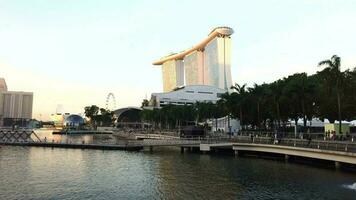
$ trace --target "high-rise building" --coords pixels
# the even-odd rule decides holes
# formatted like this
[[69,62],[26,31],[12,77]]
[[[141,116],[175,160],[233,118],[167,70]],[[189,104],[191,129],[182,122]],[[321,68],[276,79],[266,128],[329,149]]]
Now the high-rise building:
[[170,60],[164,63],[163,62],[162,69],[163,82],[164,90],[165,92],[170,91],[174,90],[173,89],[184,85],[184,68],[182,60]]
[[0,78],[0,91],[7,91],[7,87],[6,82],[4,78]]
[[204,52],[199,50],[193,52],[189,54],[184,57],[185,80],[185,84],[188,85],[205,85],[204,74]]
[[[185,85],[187,86],[192,85],[208,85],[223,89],[228,91],[232,85],[231,74],[231,34],[233,34],[233,30],[228,27],[217,27],[201,42],[191,48],[176,54],[172,54],[154,62],[153,65],[162,65],[163,83],[164,92],[169,92],[180,86]],[[182,72],[184,69],[184,75],[182,78]],[[184,81],[182,85],[182,80]]]
[[231,74],[231,39],[227,37],[217,37],[208,43],[205,48],[204,65],[204,84],[213,86],[227,90],[229,90],[232,85]]
[[32,117],[33,99],[33,92],[29,92],[7,91],[5,79],[0,79],[0,85],[5,86],[6,90],[0,90],[0,126],[10,126],[16,124],[21,126],[25,126],[29,121]]

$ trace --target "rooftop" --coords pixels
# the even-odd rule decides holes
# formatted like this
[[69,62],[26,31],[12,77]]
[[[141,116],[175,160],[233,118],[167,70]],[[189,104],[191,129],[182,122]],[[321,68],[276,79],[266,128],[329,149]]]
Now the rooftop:
[[221,27],[217,27],[212,30],[206,38],[196,45],[190,48],[175,54],[171,54],[162,58],[158,60],[153,62],[153,65],[161,65],[165,62],[171,60],[177,60],[182,59],[187,55],[192,52],[196,50],[203,49],[209,42],[215,38],[215,37],[220,36],[228,37],[234,33],[233,29],[229,27],[223,26]]

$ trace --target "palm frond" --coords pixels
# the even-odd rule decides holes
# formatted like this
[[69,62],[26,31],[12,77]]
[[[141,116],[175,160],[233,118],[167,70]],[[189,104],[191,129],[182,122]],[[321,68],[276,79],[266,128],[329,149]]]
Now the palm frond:
[[341,62],[341,58],[335,55],[332,57],[332,59],[334,68],[338,70],[339,72],[340,70]]
[[333,66],[333,62],[330,60],[325,60],[320,62],[319,61],[318,66],[328,65],[326,66],[331,67]]

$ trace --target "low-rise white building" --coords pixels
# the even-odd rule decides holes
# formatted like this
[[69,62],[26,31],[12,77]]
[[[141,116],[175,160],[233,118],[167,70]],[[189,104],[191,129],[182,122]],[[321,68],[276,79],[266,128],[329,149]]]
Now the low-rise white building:
[[223,94],[227,92],[226,90],[212,86],[202,85],[189,85],[191,86],[186,86],[175,89],[174,91],[162,93],[152,93],[151,98],[149,104],[150,107],[155,107],[159,108],[169,104],[176,105],[191,105],[197,102],[209,102],[216,103],[220,98]]
[[208,124],[210,128],[211,126],[211,131],[214,133],[220,133],[218,132],[225,133],[232,132],[230,133],[234,136],[236,136],[241,129],[240,121],[238,119],[230,118],[226,116],[221,118],[216,119],[212,119],[208,120]]
[[32,117],[33,99],[33,92],[11,91],[7,91],[7,86],[4,78],[0,78],[0,126],[10,126],[16,124],[22,126],[26,126]]

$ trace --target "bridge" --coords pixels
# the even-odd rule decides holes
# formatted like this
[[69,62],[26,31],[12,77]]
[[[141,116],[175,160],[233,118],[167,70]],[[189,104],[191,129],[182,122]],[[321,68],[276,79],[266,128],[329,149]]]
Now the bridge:
[[137,140],[123,140],[107,142],[97,141],[91,143],[66,141],[68,142],[45,141],[41,140],[35,132],[23,130],[19,131],[4,130],[0,130],[0,145],[27,146],[45,147],[58,148],[100,149],[113,150],[126,150],[137,151],[148,147],[151,152],[154,147],[180,147],[182,152],[186,149],[195,149],[205,153],[223,149],[228,151],[232,151],[237,157],[246,153],[266,153],[279,155],[288,160],[292,157],[305,158],[334,162],[337,168],[342,164],[347,164],[356,165],[356,142],[349,141],[308,140],[288,138],[276,140],[269,137],[252,137],[242,136],[231,138],[182,138],[154,135],[150,135],[138,134]]

